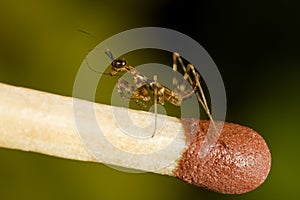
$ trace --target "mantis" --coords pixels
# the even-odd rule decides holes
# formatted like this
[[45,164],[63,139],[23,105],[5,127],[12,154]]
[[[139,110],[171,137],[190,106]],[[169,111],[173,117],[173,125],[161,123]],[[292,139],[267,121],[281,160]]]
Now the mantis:
[[[153,103],[155,116],[154,127],[154,131],[151,137],[154,137],[155,135],[157,124],[157,104],[163,105],[168,102],[176,106],[181,106],[182,101],[186,100],[195,94],[197,98],[204,110],[207,115],[213,124],[214,129],[217,130],[213,119],[208,106],[206,98],[204,94],[203,89],[201,85],[201,77],[199,73],[191,63],[185,66],[182,59],[178,53],[174,52],[172,57],[173,61],[173,66],[174,75],[172,80],[173,90],[159,83],[157,75],[154,75],[153,78],[150,78],[141,73],[127,62],[124,58],[115,58],[110,50],[105,51],[105,53],[111,60],[111,68],[108,74],[111,76],[115,76],[119,73],[123,72],[127,72],[132,76],[133,82],[135,86],[131,85],[125,80],[121,78],[118,79],[117,88],[118,92],[123,99],[133,100],[138,103],[139,101],[152,102],[151,97],[152,95],[154,100]],[[181,67],[184,73],[183,78],[185,80],[191,85],[187,90],[183,82],[180,85],[175,73],[178,69],[178,66]],[[87,64],[87,65],[92,71],[96,71],[93,69]]]

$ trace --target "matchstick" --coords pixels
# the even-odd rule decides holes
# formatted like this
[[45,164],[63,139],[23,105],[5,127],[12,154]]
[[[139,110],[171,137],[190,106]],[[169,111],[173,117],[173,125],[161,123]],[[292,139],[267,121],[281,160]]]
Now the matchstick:
[[[97,162],[173,176],[189,183],[222,193],[235,194],[243,193],[253,190],[263,183],[269,172],[271,164],[271,156],[267,145],[262,137],[252,129],[232,123],[225,123],[217,143],[211,147],[205,157],[198,156],[204,141],[210,122],[196,119],[178,119],[173,117],[157,115],[158,123],[164,121],[158,133],[154,137],[146,138],[132,137],[141,134],[141,129],[131,128],[130,124],[124,124],[129,127],[130,135],[124,134],[124,130],[116,120],[113,113],[126,113],[137,125],[146,126],[148,119],[156,115],[151,113],[95,103],[19,87],[12,86],[0,83],[0,147],[36,152],[68,159]],[[93,106],[99,129],[95,130],[90,126],[80,128],[77,123],[89,124],[90,118],[84,114],[86,106]],[[74,101],[79,102],[79,110],[74,111]],[[98,141],[98,136],[103,138]]]

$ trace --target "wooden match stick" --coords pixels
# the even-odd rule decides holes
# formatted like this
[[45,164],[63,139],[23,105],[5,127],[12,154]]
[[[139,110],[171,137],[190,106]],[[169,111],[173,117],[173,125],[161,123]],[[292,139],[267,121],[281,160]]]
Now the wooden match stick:
[[[262,137],[251,129],[237,124],[225,123],[220,136],[216,144],[210,148],[208,153],[204,158],[198,155],[209,126],[209,121],[201,121],[194,119],[179,119],[172,117],[157,115],[158,121],[164,121],[162,128],[153,138],[143,139],[125,134],[123,128],[117,123],[111,110],[118,113],[127,113],[136,123],[144,126],[154,114],[106,105],[98,104],[76,99],[82,105],[92,105],[95,111],[95,115],[103,138],[98,142],[97,137],[99,133],[88,126],[84,133],[80,132],[77,122],[81,120],[89,121],[89,117],[82,116],[79,120],[74,113],[74,99],[53,94],[8,85],[0,83],[0,147],[36,152],[68,159],[106,163],[146,171],[173,176],[192,184],[210,189],[217,192],[233,194],[249,192],[263,183],[269,172],[271,164],[271,156],[267,145]],[[133,134],[139,134],[140,128],[134,129],[129,127]],[[84,113],[85,106],[76,111]]]

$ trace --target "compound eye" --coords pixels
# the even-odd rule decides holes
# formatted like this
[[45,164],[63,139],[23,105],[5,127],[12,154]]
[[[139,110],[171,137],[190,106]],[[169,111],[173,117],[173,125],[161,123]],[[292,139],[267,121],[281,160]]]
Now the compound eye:
[[119,68],[123,67],[127,64],[125,60],[122,60],[121,59],[113,61],[112,65],[117,68]]

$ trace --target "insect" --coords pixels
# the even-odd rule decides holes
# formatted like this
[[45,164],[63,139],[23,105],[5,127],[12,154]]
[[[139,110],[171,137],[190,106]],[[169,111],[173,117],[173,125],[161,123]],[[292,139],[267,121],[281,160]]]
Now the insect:
[[[188,64],[185,68],[185,66],[182,59],[178,53],[173,53],[173,70],[174,74],[172,82],[173,90],[172,90],[158,82],[158,77],[154,74],[153,79],[149,78],[141,73],[127,62],[125,59],[115,58],[110,50],[108,50],[104,53],[112,60],[110,72],[108,74],[111,76],[115,76],[121,72],[128,72],[132,76],[133,82],[135,86],[131,85],[125,80],[121,78],[118,79],[117,88],[118,92],[123,99],[133,100],[140,105],[145,105],[140,103],[140,101],[151,102],[154,106],[155,121],[154,122],[154,131],[151,137],[154,137],[156,131],[157,121],[157,104],[163,105],[168,102],[176,106],[181,106],[182,101],[186,100],[195,94],[198,100],[209,118],[213,124],[214,129],[216,130],[216,127],[209,109],[202,87],[200,82],[201,80],[199,72],[196,70],[192,64]],[[192,86],[187,89],[184,83],[179,84],[176,74],[179,65],[184,72],[183,79],[187,81]],[[96,71],[90,67],[87,62],[87,65],[92,71]],[[153,103],[150,96],[153,96],[154,101]]]

